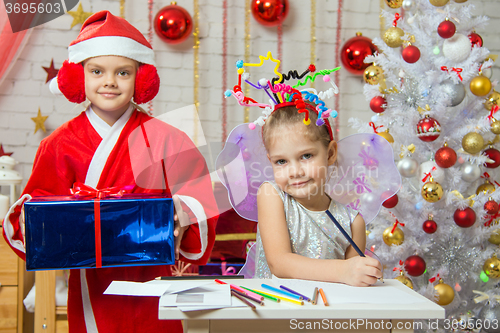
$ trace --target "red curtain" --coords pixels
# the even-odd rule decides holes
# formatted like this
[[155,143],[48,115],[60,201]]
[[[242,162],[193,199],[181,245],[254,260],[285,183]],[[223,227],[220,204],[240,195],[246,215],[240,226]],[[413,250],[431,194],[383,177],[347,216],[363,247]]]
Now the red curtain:
[[29,29],[15,33],[13,33],[11,27],[4,3],[3,1],[0,1],[0,86],[3,81],[17,60],[31,34],[32,29]]

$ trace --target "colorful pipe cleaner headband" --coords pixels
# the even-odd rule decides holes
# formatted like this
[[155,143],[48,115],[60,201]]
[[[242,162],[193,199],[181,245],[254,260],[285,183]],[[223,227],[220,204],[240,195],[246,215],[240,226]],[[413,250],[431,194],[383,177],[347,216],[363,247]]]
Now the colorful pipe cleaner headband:
[[[238,84],[234,86],[232,91],[228,89],[225,93],[225,97],[234,96],[240,105],[245,106],[256,106],[264,109],[261,116],[255,121],[249,124],[249,128],[253,130],[258,125],[263,126],[267,118],[275,111],[284,107],[295,105],[299,113],[304,113],[304,125],[310,125],[309,112],[312,110],[318,114],[318,118],[316,122],[317,127],[326,124],[331,138],[333,141],[333,136],[329,122],[326,121],[328,117],[337,118],[337,112],[326,107],[323,99],[332,97],[339,92],[338,88],[328,75],[340,69],[340,67],[332,69],[321,70],[312,76],[306,74],[317,71],[315,67],[312,63],[300,76],[296,70],[289,70],[288,74],[277,72],[281,61],[273,58],[271,52],[268,52],[266,57],[259,56],[260,63],[244,63],[241,59],[236,62],[238,77]],[[277,76],[270,81],[265,78],[261,79],[255,84],[249,80],[249,74],[245,72],[244,67],[259,67],[263,65],[265,59],[277,63],[273,71]],[[253,99],[244,95],[241,85],[243,80],[248,84],[256,89],[265,91],[269,98],[269,104],[259,103]],[[323,75],[323,82],[330,82],[332,87],[325,91],[318,92],[313,88],[309,88],[298,90],[297,88],[305,85],[309,81],[314,82],[318,75]],[[292,86],[282,82],[298,78],[298,83]],[[304,81],[299,81],[305,76]],[[314,107],[310,102],[315,103]]]

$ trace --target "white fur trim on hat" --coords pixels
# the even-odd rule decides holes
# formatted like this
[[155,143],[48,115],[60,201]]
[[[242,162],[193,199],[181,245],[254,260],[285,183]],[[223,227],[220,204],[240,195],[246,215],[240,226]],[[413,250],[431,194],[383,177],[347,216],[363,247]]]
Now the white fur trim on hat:
[[73,45],[69,46],[68,50],[69,54],[69,61],[75,63],[79,63],[89,58],[100,56],[123,56],[137,61],[141,63],[149,64],[155,66],[154,55],[154,51],[150,48],[130,38],[118,36],[104,36],[100,37],[96,37],[85,40]]

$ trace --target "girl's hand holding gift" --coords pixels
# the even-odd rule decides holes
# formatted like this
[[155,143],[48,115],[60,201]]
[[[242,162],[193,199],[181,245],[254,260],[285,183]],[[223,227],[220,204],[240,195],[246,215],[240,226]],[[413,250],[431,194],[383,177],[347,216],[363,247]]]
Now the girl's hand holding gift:
[[174,226],[175,248],[175,259],[178,260],[179,258],[180,245],[185,231],[189,226],[189,216],[182,208],[181,201],[177,195],[173,195],[172,199],[174,203]]

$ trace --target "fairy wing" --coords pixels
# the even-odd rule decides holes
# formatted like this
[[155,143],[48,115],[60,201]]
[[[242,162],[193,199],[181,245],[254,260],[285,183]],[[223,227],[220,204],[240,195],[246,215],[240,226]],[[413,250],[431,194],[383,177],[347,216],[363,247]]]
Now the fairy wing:
[[[330,167],[329,172],[333,175],[324,188],[331,198],[356,210],[363,216],[367,224],[378,214],[383,201],[396,194],[401,185],[401,178],[395,164],[391,145],[383,138],[375,134],[361,133],[348,136],[338,142],[338,156],[336,165]],[[265,181],[270,181],[274,180],[272,166],[268,159],[261,135],[263,129],[258,125],[252,131],[247,124],[241,124],[234,128],[229,135],[224,148],[217,158],[216,163],[218,177],[227,189],[230,203],[237,213],[244,218],[257,222],[257,192],[260,185]]]

